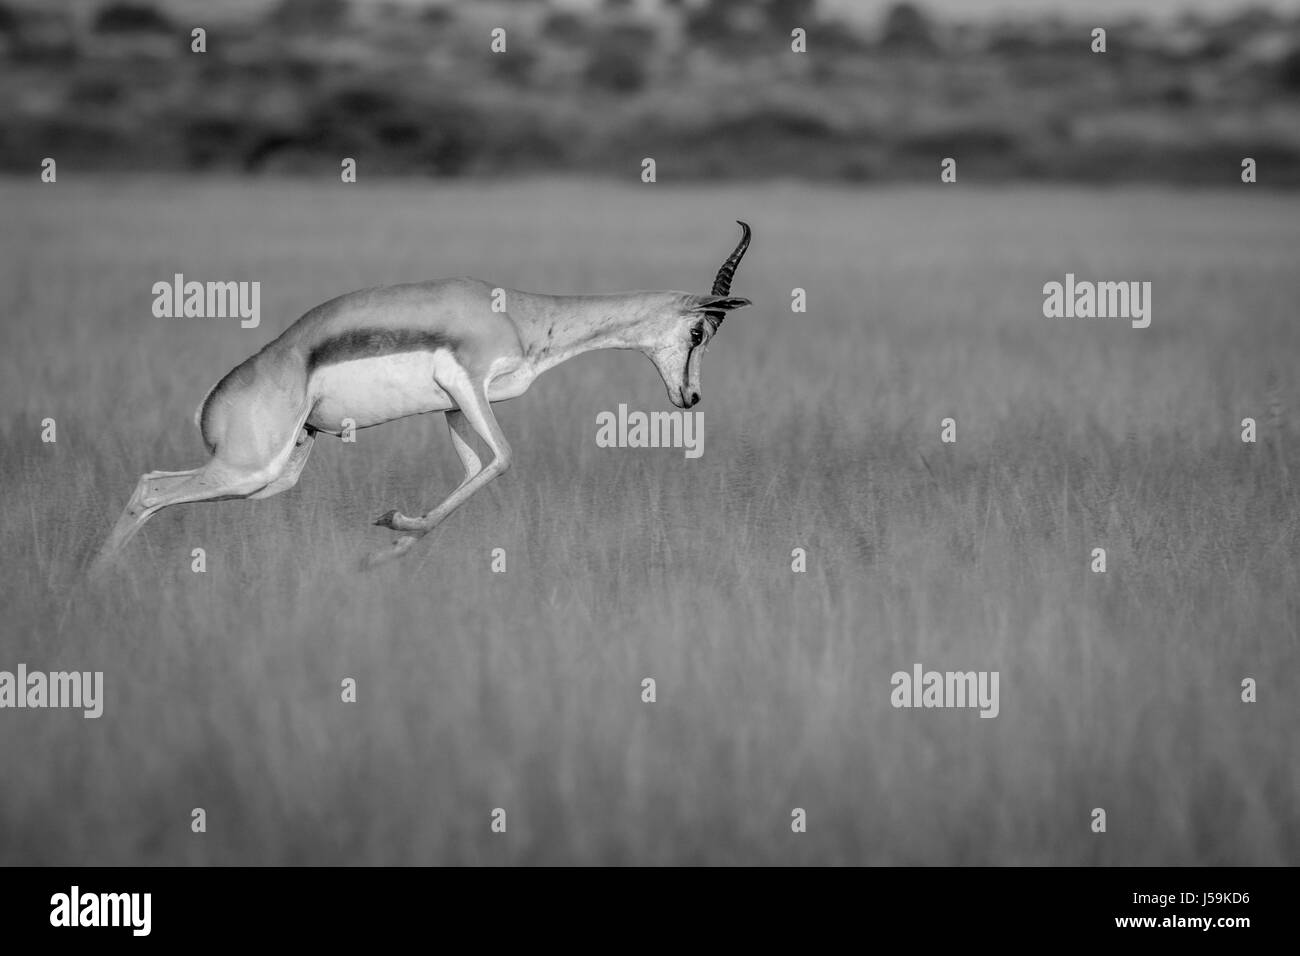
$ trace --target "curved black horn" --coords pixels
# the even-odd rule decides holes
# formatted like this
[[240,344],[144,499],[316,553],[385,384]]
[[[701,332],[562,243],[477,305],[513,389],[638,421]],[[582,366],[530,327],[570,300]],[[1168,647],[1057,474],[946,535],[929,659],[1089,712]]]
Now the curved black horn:
[[721,267],[715,278],[712,290],[712,295],[725,295],[729,293],[734,274],[749,245],[752,233],[750,227],[747,223],[737,220],[738,224],[742,227],[743,235],[738,245]]

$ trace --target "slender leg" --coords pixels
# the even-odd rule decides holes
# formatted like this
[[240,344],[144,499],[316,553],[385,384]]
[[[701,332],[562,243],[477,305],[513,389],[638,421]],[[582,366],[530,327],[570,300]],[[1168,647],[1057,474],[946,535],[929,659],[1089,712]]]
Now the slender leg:
[[175,477],[180,476],[190,476],[196,473],[199,469],[189,469],[191,470],[176,471],[172,472],[166,471],[157,471],[148,473],[142,477],[151,479]]
[[469,442],[472,430],[461,410],[453,409],[444,413],[455,449],[465,469],[465,480],[471,478],[484,469],[480,459]]
[[273,481],[260,490],[249,496],[249,500],[261,500],[291,489],[296,485],[314,445],[315,429],[303,428],[298,436],[297,443],[282,473]]
[[[389,549],[376,552],[367,559],[366,566],[371,567],[399,557],[406,553],[418,539],[431,531],[476,492],[508,469],[511,458],[510,448],[493,414],[483,384],[466,382],[451,384],[439,383],[457,403],[462,417],[453,418],[448,412],[448,419],[457,449],[466,468],[466,476],[459,486],[438,506],[420,517],[409,517],[391,510],[374,523],[405,533]],[[493,460],[484,466],[467,443],[463,428],[466,421],[486,444],[493,455]]]
[[156,504],[182,486],[199,473],[201,468],[177,472],[149,472],[139,479],[134,491],[116,525],[92,564],[92,574],[102,571],[109,561],[114,557],[157,510]]
[[216,456],[201,468],[179,472],[151,472],[141,477],[129,502],[91,567],[92,574],[100,573],[151,517],[164,508],[177,504],[265,496],[270,486],[276,486],[273,493],[291,488],[309,455],[314,441],[312,430],[302,427],[307,413],[304,409],[289,436],[293,436],[279,452],[261,464],[232,464]]
[[158,503],[199,473],[201,468],[178,472],[150,472],[140,477],[134,491],[116,525],[95,559],[92,570],[97,571],[102,569],[156,511]]
[[162,509],[176,504],[249,497],[268,483],[266,475],[239,471],[214,459],[202,468],[187,472],[142,476],[132,497],[92,566],[92,572],[100,572],[152,516]]

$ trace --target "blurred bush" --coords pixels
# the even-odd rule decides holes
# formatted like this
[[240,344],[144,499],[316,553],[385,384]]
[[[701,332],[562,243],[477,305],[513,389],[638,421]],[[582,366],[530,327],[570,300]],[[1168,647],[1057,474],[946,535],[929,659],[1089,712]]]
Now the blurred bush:
[[597,90],[625,93],[637,92],[646,85],[649,72],[649,61],[655,54],[656,33],[653,29],[644,24],[620,23],[596,33],[592,39],[592,52],[584,76],[587,85]]
[[[179,0],[0,0],[0,168],[29,172],[48,154],[88,169],[189,168],[287,172],[337,170],[342,155],[354,156],[369,173],[453,176],[556,170],[626,173],[651,154],[675,177],[936,178],[940,158],[951,155],[981,178],[1154,179],[1175,182],[1232,182],[1243,155],[1271,158],[1266,183],[1300,183],[1300,21],[1259,9],[1217,17],[1193,15],[1156,23],[1134,18],[1110,27],[1111,54],[1090,53],[1090,24],[1034,15],[954,23],[932,16],[921,2],[896,2],[873,20],[856,19],[841,5],[830,20],[816,0],[664,0],[659,5],[603,0],[584,7],[538,0],[406,3],[335,0],[245,0],[219,5]],[[492,53],[489,34],[498,26],[508,30],[508,52]],[[193,25],[207,29],[207,53],[189,52]],[[807,53],[792,52],[791,31],[806,30]]]
[[101,33],[152,33],[164,36],[174,35],[175,28],[167,18],[154,8],[146,4],[130,3],[109,3],[97,12],[94,19],[94,30]]
[[940,50],[934,27],[927,15],[913,3],[903,2],[895,5],[888,10],[882,27],[881,48],[893,52],[931,54]]

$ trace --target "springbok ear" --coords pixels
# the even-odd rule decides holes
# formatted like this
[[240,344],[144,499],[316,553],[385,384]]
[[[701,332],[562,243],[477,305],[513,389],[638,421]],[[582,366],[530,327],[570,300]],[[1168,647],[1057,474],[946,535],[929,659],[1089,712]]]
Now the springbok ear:
[[728,296],[711,296],[694,296],[688,311],[693,313],[704,312],[727,312],[748,306],[752,304],[748,298]]

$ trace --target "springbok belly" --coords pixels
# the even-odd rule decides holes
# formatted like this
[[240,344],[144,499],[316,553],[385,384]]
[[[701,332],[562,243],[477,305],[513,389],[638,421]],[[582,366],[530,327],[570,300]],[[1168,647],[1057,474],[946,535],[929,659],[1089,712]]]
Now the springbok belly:
[[312,372],[307,388],[315,406],[306,424],[329,433],[343,430],[346,419],[351,419],[355,427],[361,428],[416,414],[449,410],[456,404],[436,382],[439,377],[448,380],[463,375],[447,350],[402,352],[389,355],[369,357],[327,365]]

